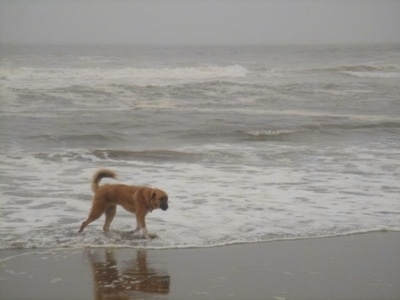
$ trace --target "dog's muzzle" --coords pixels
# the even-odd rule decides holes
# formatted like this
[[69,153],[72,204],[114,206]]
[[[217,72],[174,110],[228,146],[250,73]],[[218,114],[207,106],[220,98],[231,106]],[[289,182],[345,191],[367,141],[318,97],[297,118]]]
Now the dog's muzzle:
[[166,202],[161,202],[159,207],[164,211],[168,209],[168,203]]

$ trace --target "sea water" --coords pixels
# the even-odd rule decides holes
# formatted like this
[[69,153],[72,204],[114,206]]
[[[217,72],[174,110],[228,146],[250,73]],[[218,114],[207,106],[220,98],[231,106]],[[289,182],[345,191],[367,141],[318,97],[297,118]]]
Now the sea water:
[[[111,246],[151,248],[208,247],[228,244],[342,235],[363,232],[400,229],[400,45],[282,46],[157,47],[137,46],[6,46],[0,47],[0,248]],[[154,210],[146,218],[148,231],[159,237],[148,242],[131,234],[136,225],[135,216],[119,208],[109,233],[102,233],[103,218],[90,224],[81,235],[77,233],[81,222],[87,217],[91,204],[90,179],[97,168],[110,168],[119,174],[118,182],[153,186],[164,189],[169,195],[170,205],[168,211]],[[117,182],[106,178],[106,183]]]

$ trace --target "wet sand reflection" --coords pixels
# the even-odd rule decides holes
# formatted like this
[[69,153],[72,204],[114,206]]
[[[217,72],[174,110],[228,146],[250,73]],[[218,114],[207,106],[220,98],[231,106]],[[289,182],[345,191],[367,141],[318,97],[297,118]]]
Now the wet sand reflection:
[[134,294],[138,292],[158,294],[168,294],[170,290],[170,277],[165,271],[161,271],[151,267],[147,260],[147,254],[145,250],[136,250],[136,257],[128,260],[117,260],[114,250],[110,249],[92,250],[87,252],[93,276],[95,293],[95,300],[106,299],[114,299],[116,300],[131,299]]

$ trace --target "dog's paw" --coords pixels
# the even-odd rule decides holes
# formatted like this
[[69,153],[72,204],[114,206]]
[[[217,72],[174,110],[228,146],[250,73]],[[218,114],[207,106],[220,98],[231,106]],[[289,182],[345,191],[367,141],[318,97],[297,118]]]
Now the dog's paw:
[[143,235],[143,238],[146,239],[150,240],[153,239],[158,238],[157,234],[154,234],[150,233],[146,236]]

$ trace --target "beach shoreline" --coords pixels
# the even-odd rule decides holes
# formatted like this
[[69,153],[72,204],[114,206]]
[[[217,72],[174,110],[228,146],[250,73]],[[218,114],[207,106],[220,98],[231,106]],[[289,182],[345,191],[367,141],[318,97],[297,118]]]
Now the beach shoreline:
[[400,232],[375,232],[370,233],[324,238],[267,242],[263,243],[233,245],[209,248],[174,249],[154,250],[123,248],[45,249],[10,249],[0,250],[0,299],[204,299],[366,299],[400,299],[400,263],[398,257],[400,250]]

